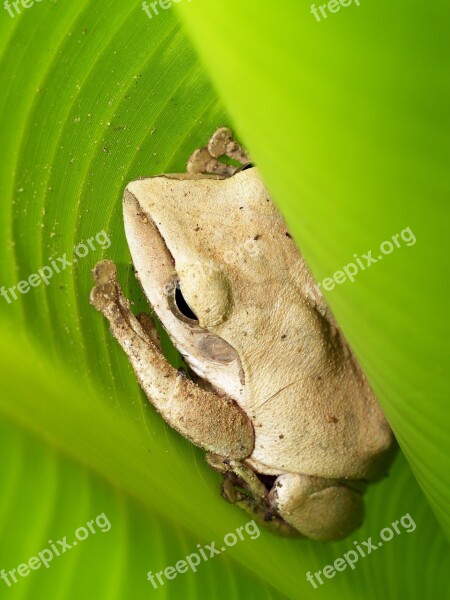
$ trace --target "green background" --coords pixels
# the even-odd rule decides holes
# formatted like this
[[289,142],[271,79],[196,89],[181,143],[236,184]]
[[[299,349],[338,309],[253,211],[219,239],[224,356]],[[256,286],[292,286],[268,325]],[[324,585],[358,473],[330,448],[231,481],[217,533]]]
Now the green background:
[[[449,598],[444,566],[448,560],[449,505],[448,350],[448,156],[448,5],[442,0],[429,4],[413,0],[406,5],[362,0],[317,24],[306,3],[184,1],[149,20],[138,3],[58,2],[44,0],[11,19],[3,9],[0,18],[0,129],[2,156],[0,163],[0,284],[10,288],[65,252],[70,261],[75,245],[105,229],[113,244],[104,254],[99,248],[59,275],[10,304],[0,297],[0,411],[2,474],[0,481],[0,569],[17,567],[48,545],[105,511],[112,525],[110,532],[97,534],[9,589],[0,581],[2,597],[21,598],[342,598]],[[408,226],[416,234],[416,245],[403,246],[350,282],[337,287],[326,296],[372,383],[402,449],[389,478],[368,492],[365,526],[345,541],[326,545],[278,539],[263,531],[257,540],[247,540],[155,592],[146,578],[147,570],[158,571],[247,522],[247,516],[218,498],[219,477],[206,468],[202,453],[172,431],[144,399],[124,355],[88,301],[93,264],[104,255],[117,261],[125,293],[140,311],[146,304],[133,274],[121,220],[121,196],[126,183],[137,176],[183,171],[187,156],[219,125],[231,124],[250,151],[319,281]],[[416,531],[401,535],[315,591],[305,579],[306,571],[318,571],[353,547],[353,540],[377,539],[379,531],[407,512],[415,520]],[[174,362],[178,360],[166,340],[165,349]]]

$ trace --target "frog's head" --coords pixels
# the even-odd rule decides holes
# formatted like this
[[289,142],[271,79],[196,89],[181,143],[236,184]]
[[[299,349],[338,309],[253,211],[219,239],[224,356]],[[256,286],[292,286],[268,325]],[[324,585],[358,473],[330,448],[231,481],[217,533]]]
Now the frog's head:
[[[268,371],[277,371],[278,353],[276,340],[283,341],[292,331],[287,330],[291,318],[298,322],[298,312],[309,313],[312,321],[318,322],[318,318],[300,295],[296,283],[304,269],[297,250],[278,211],[269,196],[256,168],[249,168],[229,178],[215,176],[169,175],[135,181],[128,185],[124,198],[124,217],[126,234],[135,268],[146,295],[162,324],[190,367],[202,378],[237,400],[241,397],[243,388],[252,376],[267,378]],[[276,385],[277,377],[272,374],[270,386]],[[308,332],[304,331],[304,342],[308,339]],[[282,350],[284,358],[288,341]]]

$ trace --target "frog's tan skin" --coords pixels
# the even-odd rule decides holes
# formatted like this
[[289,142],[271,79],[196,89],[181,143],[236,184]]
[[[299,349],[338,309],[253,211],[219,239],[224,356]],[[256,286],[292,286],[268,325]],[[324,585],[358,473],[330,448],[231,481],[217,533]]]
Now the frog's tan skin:
[[[153,309],[194,375],[192,382],[170,366],[162,354],[152,320],[148,316],[134,317],[117,281],[114,263],[102,260],[93,271],[97,284],[91,294],[91,303],[109,319],[111,331],[126,352],[145,393],[167,422],[193,443],[206,450],[208,463],[223,474],[222,494],[278,533],[325,541],[345,537],[363,522],[363,494],[367,485],[385,475],[395,452],[395,439],[366,380],[324,301],[313,300],[305,291],[315,283],[255,167],[241,171],[218,160],[224,153],[244,164],[250,162],[244,150],[237,145],[228,129],[220,128],[212,137],[208,147],[195,152],[189,161],[187,174],[170,174],[130,182],[124,196],[125,231],[138,278]],[[244,253],[237,261],[223,261],[226,251],[241,248],[250,239],[259,251],[251,256]],[[181,293],[198,320],[186,318],[178,307],[172,285],[178,279]]]

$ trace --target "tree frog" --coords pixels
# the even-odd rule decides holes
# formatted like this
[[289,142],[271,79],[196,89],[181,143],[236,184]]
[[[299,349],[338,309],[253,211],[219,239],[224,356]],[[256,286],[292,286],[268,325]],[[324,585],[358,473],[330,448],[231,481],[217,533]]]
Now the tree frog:
[[188,162],[187,173],[144,178],[129,183],[122,198],[125,232],[137,276],[151,306],[190,370],[190,379],[171,366],[164,356],[150,315],[134,316],[117,280],[115,263],[105,259],[95,266],[91,303],[109,320],[111,332],[123,348],[148,399],[167,422],[184,437],[205,450],[208,464],[223,475],[222,495],[278,534],[327,541],[344,538],[362,523],[365,488],[385,475],[395,454],[396,440],[366,379],[325,301],[307,293],[315,284],[310,271],[287,228],[258,171],[228,128],[222,127],[213,134],[207,146],[194,152]]

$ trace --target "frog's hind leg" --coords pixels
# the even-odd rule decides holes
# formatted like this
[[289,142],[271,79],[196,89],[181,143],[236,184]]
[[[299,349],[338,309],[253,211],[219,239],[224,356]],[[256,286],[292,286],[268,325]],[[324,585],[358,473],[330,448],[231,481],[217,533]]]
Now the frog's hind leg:
[[124,296],[117,281],[116,266],[112,261],[105,260],[98,263],[94,269],[94,277],[96,284],[91,293],[90,303],[109,320],[111,331],[126,353],[144,391],[150,401],[172,427],[199,447],[239,459],[243,459],[251,454],[254,444],[254,434],[253,427],[247,416],[238,405],[230,399],[202,389],[181,375],[167,361],[158,346],[156,335],[152,330],[151,319],[141,316],[141,323],[130,310],[130,303]]
[[317,541],[332,541],[341,539],[347,536],[363,523],[364,505],[363,494],[367,483],[355,481],[327,479],[299,474],[287,473],[278,476],[270,493],[270,503],[279,515],[294,528],[310,539]]
[[229,502],[238,506],[247,513],[260,525],[273,533],[286,537],[301,537],[300,533],[284,521],[273,509],[270,503],[270,496],[264,484],[255,473],[239,461],[227,459],[217,455],[207,454],[206,459],[208,463],[213,469],[222,473],[223,480],[221,491],[222,497]]
[[250,159],[246,151],[236,142],[230,129],[225,127],[221,127],[212,135],[207,146],[199,149],[194,152],[188,160],[187,169],[187,173],[210,174],[214,174],[229,177],[236,173],[241,167],[226,164],[220,161],[220,158],[226,156],[243,165],[250,164]]

